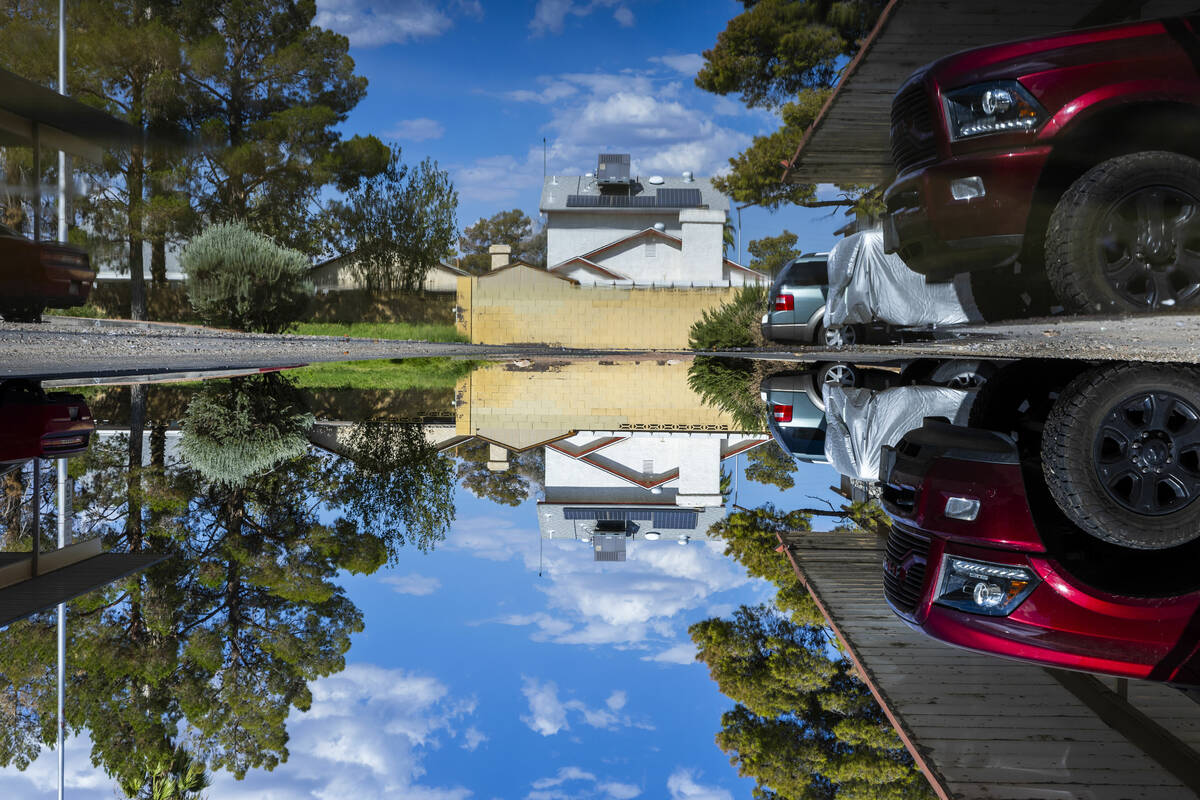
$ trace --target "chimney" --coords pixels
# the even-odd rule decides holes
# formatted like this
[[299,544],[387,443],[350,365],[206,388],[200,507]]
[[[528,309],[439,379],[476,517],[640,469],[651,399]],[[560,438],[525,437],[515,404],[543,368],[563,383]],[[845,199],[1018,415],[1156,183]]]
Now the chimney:
[[503,472],[508,470],[510,466],[508,459],[508,452],[506,448],[495,444],[489,444],[489,459],[487,463],[487,469],[492,472]]
[[490,269],[494,270],[508,265],[511,260],[510,256],[512,251],[512,246],[505,244],[494,244],[489,247],[489,253],[491,257],[491,262]]

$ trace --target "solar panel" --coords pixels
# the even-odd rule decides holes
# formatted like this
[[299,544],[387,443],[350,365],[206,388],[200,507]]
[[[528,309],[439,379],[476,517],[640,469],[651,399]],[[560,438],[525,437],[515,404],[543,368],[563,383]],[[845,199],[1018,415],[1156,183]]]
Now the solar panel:
[[654,208],[659,205],[655,197],[646,195],[633,196],[621,195],[586,195],[575,194],[567,196],[566,207],[571,208]]
[[702,205],[702,195],[699,189],[690,188],[686,189],[674,188],[656,189],[658,207],[685,208],[698,207]]

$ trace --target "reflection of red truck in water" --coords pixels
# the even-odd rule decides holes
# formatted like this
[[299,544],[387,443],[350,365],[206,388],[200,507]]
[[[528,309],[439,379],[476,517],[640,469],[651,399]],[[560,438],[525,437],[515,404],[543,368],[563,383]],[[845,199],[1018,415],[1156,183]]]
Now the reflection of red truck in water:
[[[992,424],[1005,432],[930,421],[884,452],[881,469],[882,503],[894,522],[883,566],[885,596],[896,614],[922,633],[958,647],[1045,665],[1200,686],[1200,579],[1193,568],[1200,554],[1200,527],[1192,524],[1200,467],[1194,457],[1200,437],[1200,374],[1184,367],[1173,377],[1165,366],[1146,365],[1135,367],[1106,367],[1085,372],[1044,405],[1051,411],[1027,425]],[[1142,470],[1155,456],[1146,456],[1141,432],[1163,452],[1162,464],[1185,462],[1178,481],[1168,471]],[[1050,464],[1074,447],[1085,455],[1070,470],[1047,477],[1041,459]],[[1131,471],[1149,477],[1154,492],[1131,492],[1120,474]],[[1171,411],[1143,413],[1147,396],[1170,402]],[[1064,495],[1064,488],[1087,499],[1085,509]],[[1190,527],[1190,536],[1171,535],[1178,522]],[[1118,445],[1112,439],[1137,428]],[[1098,407],[1093,413],[1081,406],[1090,402]]]
[[91,267],[87,253],[80,248],[55,242],[35,242],[0,224],[0,316],[9,321],[39,322],[44,308],[68,308],[85,304],[95,281],[96,273]]
[[889,252],[898,252],[913,270],[937,279],[971,271],[977,296],[989,300],[1000,290],[1015,300],[1014,263],[1029,292],[1046,296],[1046,278],[1063,306],[1075,311],[1130,310],[1200,304],[1200,61],[1199,16],[1069,32],[1038,39],[988,46],[951,55],[922,68],[901,86],[892,104],[892,155],[898,177],[886,192],[885,242]]
[[44,393],[37,384],[25,381],[7,381],[0,385],[0,467],[21,463],[33,458],[61,458],[76,455],[85,451],[95,427],[89,407],[81,396],[67,393]]

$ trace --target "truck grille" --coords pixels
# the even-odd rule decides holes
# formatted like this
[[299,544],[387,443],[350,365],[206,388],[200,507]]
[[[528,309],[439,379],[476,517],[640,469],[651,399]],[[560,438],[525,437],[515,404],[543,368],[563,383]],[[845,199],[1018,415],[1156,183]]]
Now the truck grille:
[[936,141],[934,133],[934,118],[923,80],[918,77],[911,80],[895,97],[892,104],[890,137],[893,163],[898,174],[914,166],[934,160],[936,156]]
[[925,577],[930,540],[913,534],[894,526],[888,539],[883,567],[885,596],[894,607],[909,614],[916,608],[920,600]]

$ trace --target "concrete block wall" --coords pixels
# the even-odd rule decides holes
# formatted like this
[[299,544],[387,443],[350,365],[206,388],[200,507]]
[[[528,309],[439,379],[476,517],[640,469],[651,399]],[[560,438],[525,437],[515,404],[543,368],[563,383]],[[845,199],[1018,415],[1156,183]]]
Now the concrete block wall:
[[459,318],[458,329],[474,343],[487,344],[533,343],[582,348],[686,349],[691,326],[703,313],[733,299],[738,288],[665,288],[583,287],[540,270],[519,266],[476,277],[459,279],[457,302]]
[[520,448],[582,430],[611,431],[663,430],[701,432],[726,432],[739,430],[730,414],[706,404],[688,385],[690,358],[669,363],[657,362],[576,362],[548,369],[536,367],[517,369],[499,363],[478,368],[458,382],[455,393],[460,402],[456,410],[456,434],[479,435]]

